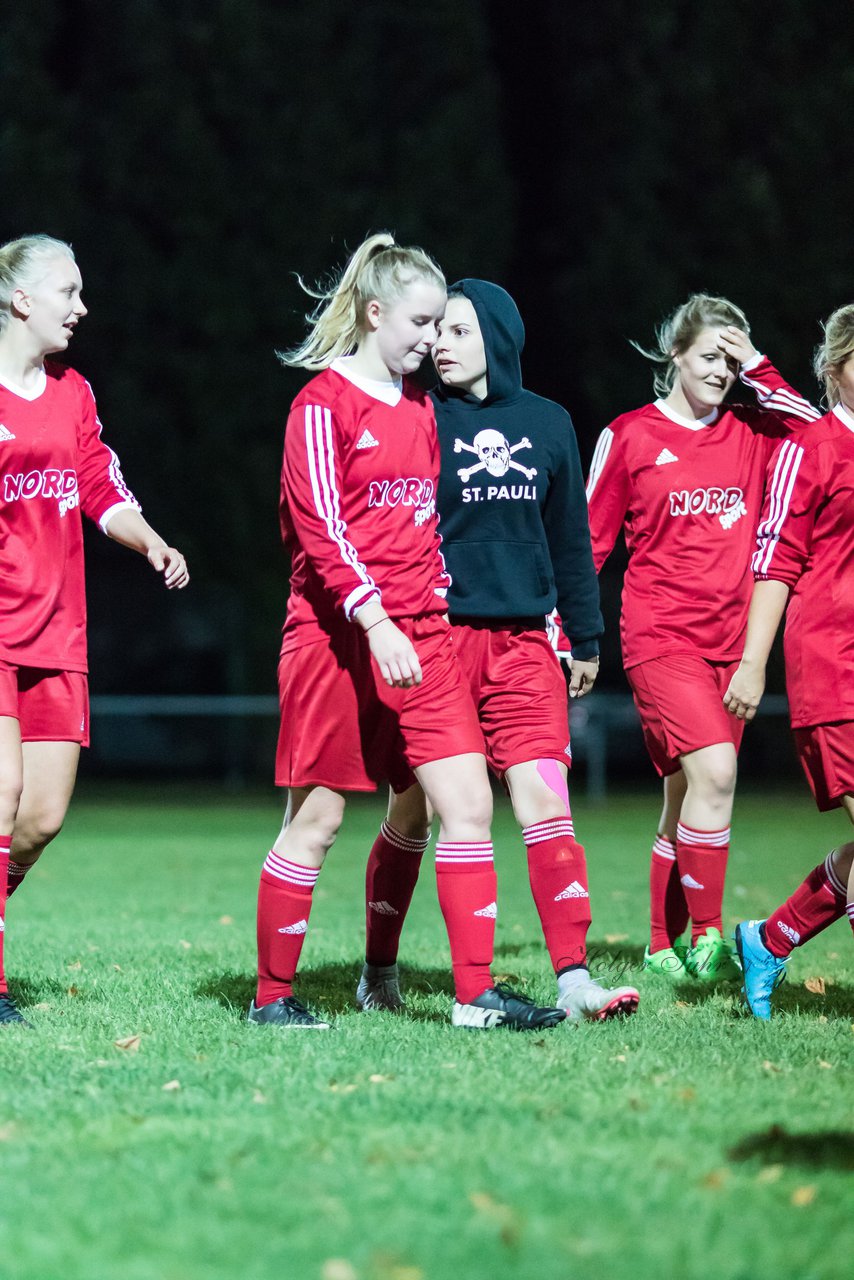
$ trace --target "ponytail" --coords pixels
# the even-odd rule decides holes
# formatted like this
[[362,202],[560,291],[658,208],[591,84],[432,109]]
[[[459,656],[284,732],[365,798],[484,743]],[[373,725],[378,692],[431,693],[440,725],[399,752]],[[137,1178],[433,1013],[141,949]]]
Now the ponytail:
[[387,306],[398,299],[415,279],[429,279],[444,289],[445,279],[438,265],[420,248],[398,246],[389,233],[379,233],[367,238],[351,257],[339,278],[326,289],[308,286],[300,277],[300,284],[306,293],[318,300],[318,306],[305,318],[312,328],[304,340],[297,348],[277,353],[283,364],[315,371],[325,369],[337,358],[355,350],[364,331],[367,304],[374,299]]

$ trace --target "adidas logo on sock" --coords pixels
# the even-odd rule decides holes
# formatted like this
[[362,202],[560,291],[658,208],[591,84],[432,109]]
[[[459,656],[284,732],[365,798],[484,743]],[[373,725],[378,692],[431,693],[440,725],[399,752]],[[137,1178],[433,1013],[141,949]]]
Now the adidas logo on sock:
[[476,917],[480,917],[493,919],[497,918],[497,902],[493,902],[483,908],[473,912]]
[[670,463],[674,463],[678,461],[677,456],[672,453],[669,449],[664,448],[655,460],[655,465],[664,465]]
[[366,428],[356,445],[356,449],[366,449],[379,446],[379,441],[373,437],[369,429]]
[[778,929],[796,945],[800,943],[801,936],[799,932],[784,923],[780,921],[777,921]]
[[555,897],[555,901],[573,898],[589,898],[589,892],[576,880],[569,885]]
[[384,900],[382,901],[370,901],[368,904],[369,909],[380,915],[389,916],[397,916],[399,913],[391,904]]
[[684,887],[694,889],[701,890],[706,887],[691,876],[691,875],[687,873],[681,877],[681,882]]
[[281,934],[287,934],[296,935],[305,934],[307,930],[307,920],[303,919],[295,923],[280,928],[276,931]]

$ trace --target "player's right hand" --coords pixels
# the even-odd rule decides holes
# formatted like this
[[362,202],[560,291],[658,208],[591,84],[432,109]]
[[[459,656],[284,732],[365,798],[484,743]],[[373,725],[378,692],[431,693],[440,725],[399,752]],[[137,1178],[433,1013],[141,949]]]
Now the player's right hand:
[[728,711],[739,719],[750,721],[754,718],[765,688],[765,668],[742,660],[735,672],[723,698],[723,702]]
[[381,622],[370,627],[367,636],[371,653],[378,665],[383,679],[391,687],[409,688],[422,682],[422,671],[416,651],[410,640],[390,619],[386,618]]

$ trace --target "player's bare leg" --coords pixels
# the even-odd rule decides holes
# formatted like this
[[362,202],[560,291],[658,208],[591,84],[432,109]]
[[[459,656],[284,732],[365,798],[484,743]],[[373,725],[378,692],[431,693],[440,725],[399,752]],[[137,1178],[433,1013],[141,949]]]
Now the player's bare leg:
[[736,747],[730,742],[720,742],[684,755],[681,760],[687,786],[677,830],[677,863],[692,922],[692,945],[685,962],[690,975],[704,981],[731,980],[741,977],[729,946],[722,936],[722,904],[730,835],[730,825],[737,773]]
[[373,844],[366,868],[366,944],[365,961],[356,991],[356,1004],[365,1012],[401,1012],[404,1008],[397,960],[401,933],[419,874],[422,857],[428,843],[432,817],[426,797],[420,785],[416,783],[399,794],[390,789],[387,815]]
[[644,969],[672,981],[683,979],[688,975],[684,965],[685,949],[677,944],[688,923],[689,913],[676,858],[677,830],[687,788],[687,779],[683,769],[663,778],[663,806],[652,848],[650,864],[650,942],[644,954]]
[[23,786],[13,833],[7,892],[12,894],[47,846],[61,831],[75,787],[81,747],[78,743],[65,741],[51,742],[24,742],[21,750],[23,769]]
[[587,965],[587,938],[591,917],[585,849],[576,841],[569,799],[567,766],[552,758],[520,762],[506,770],[505,779],[526,846],[530,883],[558,986],[558,1007],[565,1009],[570,1020],[590,1019],[603,1020],[616,1015],[633,1013],[637,1008],[639,996],[634,987],[606,988],[591,978]]
[[258,948],[258,987],[248,1014],[249,1022],[296,1029],[328,1029],[329,1024],[311,1014],[293,995],[292,986],[308,926],[314,886],[327,853],[335,839],[343,819],[345,798],[341,792],[318,786],[290,789],[283,826],[263,865],[259,888],[257,926]]
[[5,911],[7,892],[7,880],[12,834],[20,799],[23,777],[19,720],[9,716],[0,716],[0,1025],[24,1022],[9,996],[3,965],[3,943],[5,935]]

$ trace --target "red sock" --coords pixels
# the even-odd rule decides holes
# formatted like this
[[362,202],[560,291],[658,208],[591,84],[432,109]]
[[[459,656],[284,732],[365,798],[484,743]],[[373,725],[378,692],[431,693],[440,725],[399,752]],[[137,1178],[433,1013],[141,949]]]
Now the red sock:
[[7,897],[6,887],[11,846],[11,836],[0,836],[0,994],[6,994],[8,990],[3,963],[3,944],[5,933],[5,908]]
[[675,842],[658,832],[652,850],[650,869],[650,919],[651,927],[650,952],[671,948],[687,926],[689,918],[689,910],[679,875]]
[[568,817],[531,824],[522,831],[527,851],[530,883],[552,964],[557,974],[571,967],[586,964],[586,940],[591,920],[586,861],[583,847],[575,841],[572,818]]
[[841,881],[833,866],[831,852],[823,862],[813,869],[797,889],[765,922],[765,939],[767,948],[778,957],[787,957],[794,948],[807,942],[845,913],[846,887]]
[[30,869],[30,865],[24,865],[16,863],[10,859],[8,865],[6,880],[7,880],[7,891],[6,896],[8,900],[22,883],[25,876]]
[[312,904],[312,891],[319,874],[319,869],[298,864],[271,851],[262,868],[259,887],[257,923],[258,955],[258,977],[256,1005],[260,1006],[291,995],[293,982],[306,932]]
[[428,844],[428,838],[418,839],[404,836],[384,820],[370,854],[366,871],[366,962],[375,966],[387,966],[396,963],[401,932],[410,904],[419,873],[422,855]]
[[493,985],[490,967],[493,958],[497,887],[492,842],[441,842],[436,844],[436,868],[439,901],[449,938],[456,996],[459,1003],[468,1003]]
[[846,912],[853,931],[854,931],[854,903],[849,903],[846,907]]
[[722,932],[722,902],[731,828],[715,831],[699,831],[688,827],[680,822],[677,827],[677,863],[692,923],[692,945],[710,927]]

